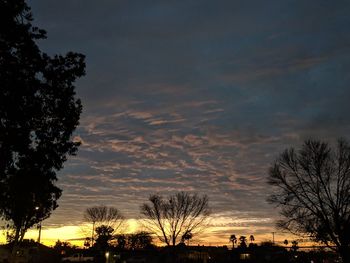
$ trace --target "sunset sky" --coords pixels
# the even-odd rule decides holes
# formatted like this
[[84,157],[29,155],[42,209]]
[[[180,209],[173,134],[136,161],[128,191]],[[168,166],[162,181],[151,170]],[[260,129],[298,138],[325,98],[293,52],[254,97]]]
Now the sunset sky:
[[[350,15],[350,1],[299,0],[242,1],[180,0],[54,0],[33,0],[28,3],[32,8],[35,24],[48,31],[48,39],[39,42],[40,47],[50,54],[78,51],[86,55],[87,75],[77,82],[77,96],[81,98],[84,107],[80,125],[75,134],[82,143],[77,156],[70,159],[59,173],[58,185],[64,190],[58,208],[43,224],[43,241],[49,243],[59,238],[64,240],[79,237],[84,211],[87,207],[104,204],[117,207],[129,219],[130,231],[136,230],[140,206],[152,193],[167,194],[184,191],[208,195],[213,214],[209,231],[195,238],[195,243],[226,245],[230,235],[255,235],[257,242],[272,239],[271,231],[277,231],[276,240],[283,240],[285,236],[273,227],[279,211],[265,201],[272,188],[266,184],[268,167],[282,150],[290,146],[298,146],[305,138],[320,138],[331,142],[338,137],[350,138]],[[36,238],[37,230],[28,235]]]

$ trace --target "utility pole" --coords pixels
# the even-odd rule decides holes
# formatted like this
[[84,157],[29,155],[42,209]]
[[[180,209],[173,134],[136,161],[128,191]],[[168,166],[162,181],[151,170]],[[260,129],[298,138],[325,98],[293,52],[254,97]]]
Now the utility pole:
[[[41,234],[42,224],[42,220],[40,220],[37,226],[38,230],[39,228],[39,233],[37,241],[39,244],[41,240]],[[39,211],[40,207],[38,206],[36,206],[35,209],[37,212]]]
[[94,243],[94,239],[95,225],[95,221],[93,221],[92,235],[91,238],[91,246],[92,248]]
[[273,240],[272,242],[274,246],[275,243],[275,233],[277,232],[272,232]]
[[41,239],[41,234],[42,226],[42,222],[40,221],[38,225],[39,233],[37,242],[40,243]]

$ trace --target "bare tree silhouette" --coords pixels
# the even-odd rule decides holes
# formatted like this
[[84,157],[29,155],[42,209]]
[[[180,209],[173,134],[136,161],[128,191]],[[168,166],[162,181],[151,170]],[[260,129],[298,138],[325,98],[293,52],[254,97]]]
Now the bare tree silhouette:
[[333,249],[333,244],[345,263],[350,261],[350,254],[349,250],[350,238],[350,148],[348,142],[343,139],[339,139],[336,148],[332,149],[327,143],[316,140],[306,140],[298,152],[293,148],[285,150],[279,157],[269,171],[269,182],[274,188],[274,193],[270,196],[269,201],[274,204],[278,205],[281,209],[281,215],[284,217],[278,222],[278,226],[295,234],[302,235],[306,235],[316,241],[321,242]]
[[165,198],[159,195],[152,195],[149,199],[149,203],[146,203],[141,206],[141,214],[145,217],[143,221],[145,227],[149,229],[152,233],[156,234],[160,241],[164,242],[167,246],[175,246],[180,238],[186,233],[198,233],[201,229],[201,227],[205,225],[210,213],[208,198],[206,195],[201,196],[188,194],[188,193],[181,192]]
[[98,227],[104,226],[105,227],[100,230],[104,230],[108,228],[108,230],[112,229],[111,235],[114,235],[121,227],[125,222],[125,220],[123,216],[119,210],[117,208],[104,206],[94,206],[96,207],[87,208],[84,214],[84,219],[88,222],[92,224],[91,245],[91,247],[94,243],[95,237],[95,233]]

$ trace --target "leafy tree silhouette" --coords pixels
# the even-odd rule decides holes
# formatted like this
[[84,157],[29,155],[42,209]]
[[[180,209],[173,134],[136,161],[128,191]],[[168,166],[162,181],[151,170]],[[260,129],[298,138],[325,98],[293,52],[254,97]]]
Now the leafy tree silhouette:
[[15,245],[22,240],[27,229],[49,217],[52,210],[57,208],[57,199],[61,196],[61,191],[55,184],[57,179],[56,174],[62,167],[68,156],[75,154],[80,143],[72,139],[72,133],[77,126],[82,108],[80,100],[75,98],[74,81],[85,74],[84,55],[70,52],[65,55],[56,55],[52,57],[40,51],[36,43],[37,40],[46,38],[46,32],[31,25],[32,15],[30,9],[24,0],[5,1],[1,0],[0,5],[0,138],[0,214],[3,220],[7,221],[13,231],[13,238]]
[[124,250],[126,247],[127,243],[127,239],[125,235],[121,234],[120,235],[116,235],[115,240],[116,238],[116,248],[120,250]]
[[76,249],[76,246],[75,246],[68,242],[57,240],[53,248],[54,249],[60,254],[64,254],[72,252]]
[[97,236],[95,244],[95,248],[96,247],[101,251],[106,251],[109,246],[109,242],[113,239],[113,235],[114,229],[111,227],[106,225],[102,225],[98,227],[95,230]]
[[191,232],[187,231],[188,232],[185,232],[181,238],[181,242],[185,243],[183,242],[187,241],[187,245],[189,245],[190,239],[194,238],[193,237],[193,234]]
[[127,239],[128,243],[128,248],[133,250],[136,249],[144,249],[151,246],[152,244],[152,236],[147,232],[141,231],[141,232],[130,234]]
[[85,238],[84,242],[83,246],[84,244],[84,248],[88,248],[92,246],[91,240],[92,239],[88,237],[86,238]]
[[246,248],[247,246],[247,238],[244,236],[240,236],[239,239],[240,242],[239,245],[240,248]]
[[295,252],[299,249],[298,242],[295,240],[291,242],[292,244],[291,250]]

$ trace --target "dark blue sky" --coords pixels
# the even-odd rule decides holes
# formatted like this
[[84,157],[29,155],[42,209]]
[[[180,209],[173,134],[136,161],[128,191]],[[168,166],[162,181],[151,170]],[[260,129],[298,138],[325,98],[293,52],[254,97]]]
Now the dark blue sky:
[[40,46],[50,54],[77,51],[87,55],[87,75],[77,83],[77,92],[85,107],[77,134],[83,142],[77,157],[71,159],[60,174],[59,183],[64,192],[58,209],[47,222],[48,225],[79,224],[85,207],[101,204],[117,206],[128,218],[138,218],[139,205],[152,193],[166,194],[181,190],[208,194],[212,205],[217,235],[227,239],[228,233],[264,235],[272,230],[277,213],[265,200],[270,191],[266,181],[268,167],[282,150],[290,146],[298,146],[306,138],[318,138],[331,141],[341,136],[349,139],[350,123],[350,87],[350,1],[299,0],[251,1],[189,1],[63,0],[30,0],[35,23],[48,31],[48,39],[40,42]]

